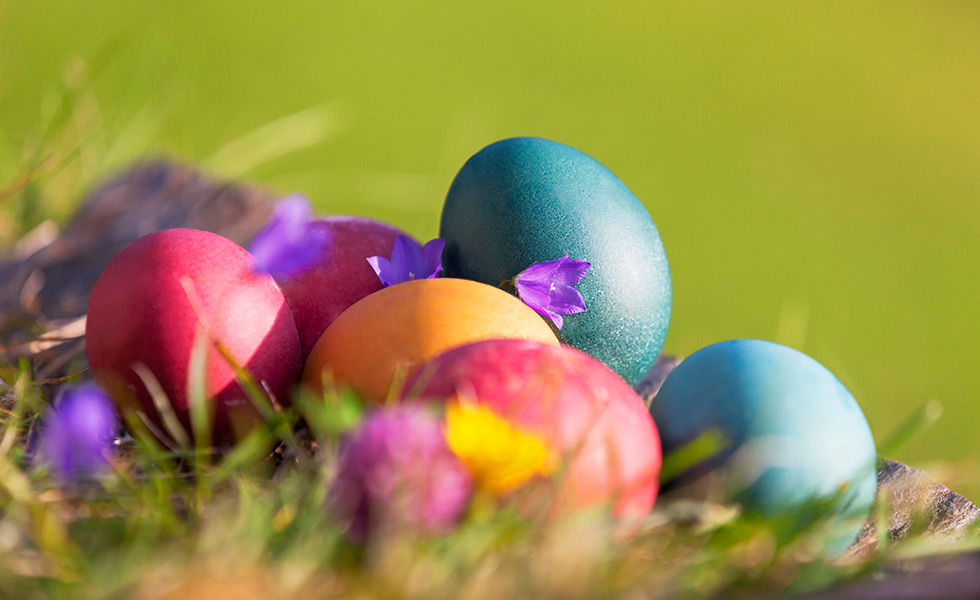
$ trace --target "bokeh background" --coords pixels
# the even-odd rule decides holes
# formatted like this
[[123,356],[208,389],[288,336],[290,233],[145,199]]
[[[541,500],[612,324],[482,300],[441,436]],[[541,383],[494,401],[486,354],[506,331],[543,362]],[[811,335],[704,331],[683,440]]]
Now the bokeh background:
[[[0,189],[8,190],[0,207],[0,236],[6,243],[47,218],[65,220],[82,190],[138,157],[166,155],[195,163],[216,174],[257,182],[281,192],[305,191],[322,212],[362,214],[392,222],[425,239],[437,236],[440,208],[454,173],[472,153],[500,138],[529,134],[562,141],[593,155],[620,176],[646,205],[666,242],[675,288],[674,315],[666,350],[685,355],[715,341],[741,337],[771,339],[801,349],[827,365],[856,394],[880,443],[914,414],[936,415],[934,399],[943,405],[943,416],[893,456],[917,466],[975,464],[980,456],[980,351],[980,2],[583,2],[305,1],[269,2],[0,0]],[[23,191],[15,184],[33,173],[46,183]],[[980,483],[958,482],[976,501]]]

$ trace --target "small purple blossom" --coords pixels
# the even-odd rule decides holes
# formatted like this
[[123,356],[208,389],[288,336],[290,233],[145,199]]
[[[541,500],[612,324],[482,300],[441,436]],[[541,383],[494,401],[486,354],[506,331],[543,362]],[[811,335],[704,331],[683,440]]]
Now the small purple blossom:
[[420,405],[402,405],[379,410],[368,416],[342,446],[336,476],[329,494],[329,506],[337,517],[349,522],[348,538],[357,543],[366,542],[374,531],[387,527],[405,527],[427,533],[444,533],[459,521],[467,506],[473,490],[473,482],[469,471],[450,449],[445,439],[442,420]]
[[531,308],[552,321],[559,330],[563,325],[563,316],[586,311],[584,299],[578,290],[572,286],[583,280],[591,265],[588,261],[571,259],[565,254],[557,260],[535,263],[514,277],[514,284],[521,300]]
[[325,229],[313,227],[311,221],[313,214],[309,201],[304,195],[294,194],[282,199],[275,208],[272,216],[265,226],[257,233],[250,244],[249,251],[253,257],[253,272],[268,272],[277,279],[287,279],[295,277],[315,265],[330,242],[329,232]]
[[112,442],[118,430],[118,423],[113,406],[103,391],[96,384],[89,383],[63,390],[48,411],[41,428],[37,449],[39,457],[48,464],[54,476],[66,483],[75,483],[102,470],[107,466],[112,447]]
[[441,261],[445,240],[441,238],[436,238],[428,242],[422,247],[412,239],[406,236],[398,235],[391,254],[390,260],[380,256],[368,257],[368,261],[385,287],[417,279],[427,279],[436,278],[443,270]]

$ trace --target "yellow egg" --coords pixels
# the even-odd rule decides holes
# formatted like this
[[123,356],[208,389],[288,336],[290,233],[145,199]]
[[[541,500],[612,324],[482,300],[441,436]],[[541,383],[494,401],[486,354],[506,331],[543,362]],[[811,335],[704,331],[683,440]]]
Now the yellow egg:
[[525,339],[558,345],[557,339],[544,319],[514,296],[489,285],[462,279],[444,278],[411,281],[394,285],[365,297],[340,314],[319,339],[308,358],[303,375],[304,383],[319,391],[327,379],[341,387],[349,386],[366,401],[383,401],[412,370],[446,350],[472,342],[490,339]]

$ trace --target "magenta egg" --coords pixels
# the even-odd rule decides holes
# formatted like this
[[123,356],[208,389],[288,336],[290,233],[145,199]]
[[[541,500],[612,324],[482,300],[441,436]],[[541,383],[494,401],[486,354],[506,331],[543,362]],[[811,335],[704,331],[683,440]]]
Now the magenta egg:
[[304,356],[308,355],[321,335],[339,314],[359,300],[382,288],[381,281],[366,259],[373,256],[390,257],[397,236],[407,234],[386,223],[358,216],[331,216],[310,221],[310,228],[325,230],[331,241],[323,251],[319,260],[310,268],[294,278],[282,282],[281,287],[293,314],[300,337]]

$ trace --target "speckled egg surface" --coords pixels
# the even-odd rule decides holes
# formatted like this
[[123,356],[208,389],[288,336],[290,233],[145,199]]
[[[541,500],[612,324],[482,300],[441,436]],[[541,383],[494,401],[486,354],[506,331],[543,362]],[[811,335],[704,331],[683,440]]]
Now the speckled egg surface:
[[446,240],[444,267],[446,276],[470,279],[497,286],[534,263],[555,260],[567,253],[570,258],[589,261],[592,267],[578,286],[588,310],[565,317],[563,328],[556,333],[560,341],[598,358],[632,384],[637,383],[654,362],[663,345],[669,325],[672,297],[670,272],[663,244],[649,213],[622,181],[595,159],[567,145],[541,138],[511,138],[489,145],[467,161],[451,185],[442,214],[440,234]]

